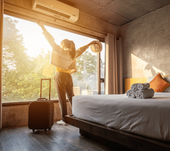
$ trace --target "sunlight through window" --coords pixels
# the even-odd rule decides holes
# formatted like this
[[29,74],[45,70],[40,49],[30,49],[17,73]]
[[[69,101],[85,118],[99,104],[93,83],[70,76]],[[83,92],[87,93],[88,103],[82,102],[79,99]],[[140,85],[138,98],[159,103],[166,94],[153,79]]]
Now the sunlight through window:
[[[45,38],[40,27],[36,23],[21,19],[6,15],[4,15],[4,23],[3,56],[3,71],[2,75],[3,79],[3,90],[2,94],[3,102],[16,101],[24,101],[35,100],[39,98],[40,92],[40,78],[51,78],[52,80],[51,99],[57,99],[57,93],[54,84],[55,67],[49,67],[50,52],[53,50]],[[74,87],[74,91],[75,95],[90,95],[97,94],[97,54],[93,53],[90,48],[81,55],[81,56],[77,58],[77,72],[72,75]],[[93,40],[97,40],[91,38],[79,35],[69,32],[47,26],[46,28],[50,34],[54,37],[56,44],[60,45],[60,42],[65,39],[73,40],[76,46],[76,49],[87,44]],[[46,83],[43,89],[43,97],[48,97],[48,86]],[[104,52],[101,59],[103,61],[102,64],[105,64],[104,57]],[[105,48],[104,43],[102,43],[103,49]],[[104,66],[103,71],[102,76],[104,76]]]

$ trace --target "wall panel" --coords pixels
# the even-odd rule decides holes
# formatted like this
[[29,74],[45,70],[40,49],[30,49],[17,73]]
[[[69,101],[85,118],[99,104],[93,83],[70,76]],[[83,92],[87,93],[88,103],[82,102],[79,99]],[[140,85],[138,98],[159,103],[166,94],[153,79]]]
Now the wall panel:
[[[14,106],[3,106],[2,109],[2,118],[3,116],[2,122],[2,126],[3,128],[6,127],[24,126],[28,126],[28,109],[29,105],[16,105]],[[54,122],[61,120],[61,114],[59,106],[59,105],[58,101],[57,103],[54,103]],[[67,111],[68,115],[72,114],[71,108],[69,102],[67,102]]]

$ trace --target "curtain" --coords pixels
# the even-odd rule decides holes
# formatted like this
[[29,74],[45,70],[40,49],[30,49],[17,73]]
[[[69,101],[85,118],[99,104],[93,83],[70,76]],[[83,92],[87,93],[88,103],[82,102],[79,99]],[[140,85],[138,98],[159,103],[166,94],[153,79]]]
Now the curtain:
[[2,128],[2,54],[3,40],[3,14],[4,4],[4,0],[0,0],[0,128]]
[[105,36],[106,54],[106,68],[105,85],[105,94],[122,94],[123,92],[123,59],[122,42],[122,38],[117,38],[115,35],[108,33],[106,37]]

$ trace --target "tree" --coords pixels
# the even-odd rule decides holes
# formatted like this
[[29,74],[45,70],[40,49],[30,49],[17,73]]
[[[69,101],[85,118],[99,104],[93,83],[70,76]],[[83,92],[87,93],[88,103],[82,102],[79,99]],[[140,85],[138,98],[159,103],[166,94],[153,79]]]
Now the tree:
[[20,78],[25,69],[28,69],[25,74],[27,74],[30,69],[31,65],[30,67],[28,63],[29,61],[29,59],[25,52],[27,50],[26,49],[23,45],[23,38],[22,36],[16,28],[16,25],[14,25],[18,22],[15,20],[14,21],[9,17],[4,17],[4,22],[3,41],[3,51],[2,56],[3,62],[2,69],[3,89],[2,93],[3,99],[3,101],[8,99],[11,96],[13,98],[14,93],[13,93],[18,86],[18,80],[20,80]]
[[[35,58],[30,58],[26,53],[26,49],[23,44],[23,38],[18,29],[16,29],[16,25],[17,21],[13,20],[9,17],[4,17],[4,26],[3,53],[3,57],[2,55],[3,61],[2,73],[3,85],[3,89],[2,94],[3,102],[8,101],[32,100],[36,100],[39,96],[40,86],[40,79],[42,78],[46,78],[48,77],[42,75],[42,72],[45,65],[49,60],[50,55],[49,54],[45,56],[43,54],[43,49],[42,52]],[[44,92],[45,92],[44,96],[48,97],[48,85],[46,84],[44,88]],[[56,92],[54,88],[52,88],[52,97],[57,97]]]
[[78,86],[82,89],[88,89],[86,88],[90,85],[94,85],[90,87],[93,87],[93,89],[98,89],[96,88],[97,74],[97,59],[96,54],[91,53],[87,51],[85,51],[81,56],[77,58],[77,72],[73,74],[73,80],[74,86]]
[[79,80],[82,80],[84,76],[87,77],[92,76],[90,75],[95,75],[97,71],[96,64],[97,66],[97,62],[96,55],[94,55],[91,53],[87,51],[85,51],[81,56],[77,58],[77,71],[76,75],[77,75]]

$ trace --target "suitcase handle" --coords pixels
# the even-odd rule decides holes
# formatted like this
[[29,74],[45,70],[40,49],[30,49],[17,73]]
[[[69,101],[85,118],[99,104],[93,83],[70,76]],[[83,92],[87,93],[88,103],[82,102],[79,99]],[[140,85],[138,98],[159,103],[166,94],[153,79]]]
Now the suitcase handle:
[[49,99],[45,98],[38,98],[37,101],[43,101],[41,100],[46,101]]
[[43,78],[42,80],[41,78],[40,87],[40,97],[39,99],[41,99],[41,97],[42,99],[46,99],[47,98],[43,98],[42,98],[42,86],[42,81],[45,80],[49,80],[49,99],[50,101],[51,91],[51,79],[49,78]]

